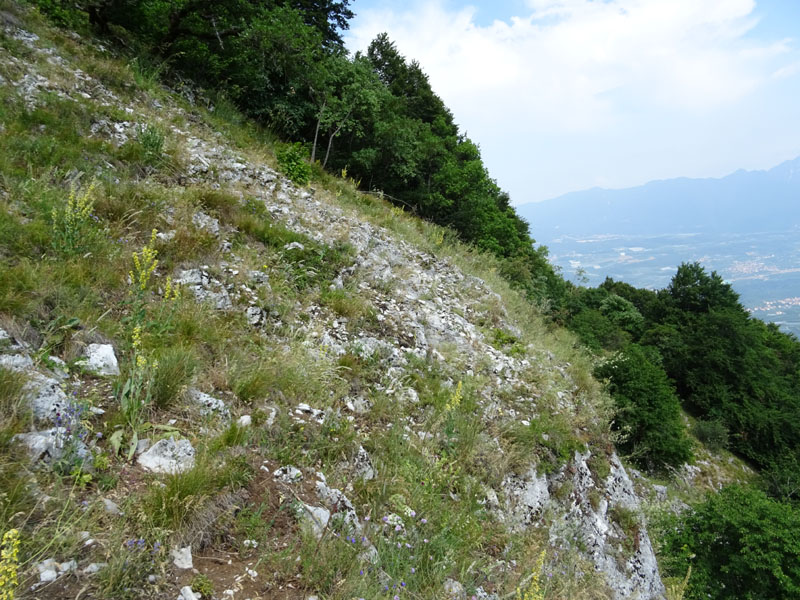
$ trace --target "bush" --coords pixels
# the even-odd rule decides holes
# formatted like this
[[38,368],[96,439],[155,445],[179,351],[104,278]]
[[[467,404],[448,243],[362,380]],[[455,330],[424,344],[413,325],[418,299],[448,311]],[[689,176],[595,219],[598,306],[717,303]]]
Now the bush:
[[659,470],[667,466],[677,466],[691,458],[691,446],[681,419],[679,401],[661,366],[655,353],[632,343],[627,349],[596,369],[595,376],[608,379],[608,388],[615,402],[617,411],[614,427],[624,433],[620,448],[629,454],[632,460],[641,466],[653,470]]
[[664,547],[666,570],[674,576],[683,577],[691,564],[692,570],[686,595],[686,599],[737,600],[780,600],[800,597],[800,535],[800,512],[796,507],[769,499],[765,494],[757,489],[732,486],[709,496],[706,501],[680,516],[666,529]]
[[728,429],[721,421],[715,420],[697,420],[692,430],[695,437],[713,451],[719,451],[727,447],[728,443]]
[[304,186],[309,183],[311,175],[311,166],[305,159],[305,154],[300,143],[288,144],[278,149],[276,155],[280,168],[291,181],[300,186]]

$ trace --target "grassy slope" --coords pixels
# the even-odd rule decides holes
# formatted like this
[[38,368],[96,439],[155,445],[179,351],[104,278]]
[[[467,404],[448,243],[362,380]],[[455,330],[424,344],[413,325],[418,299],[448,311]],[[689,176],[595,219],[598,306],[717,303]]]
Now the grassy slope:
[[[408,579],[403,592],[417,598],[437,598],[447,577],[461,580],[469,593],[481,585],[500,594],[513,593],[547,549],[548,598],[602,598],[608,592],[592,577],[573,574],[590,570],[575,551],[552,557],[544,528],[512,535],[481,504],[484,486],[497,486],[505,473],[535,464],[542,470],[558,468],[573,447],[610,448],[607,399],[590,375],[591,365],[568,333],[550,330],[538,313],[498,277],[492,258],[456,243],[450,233],[397,212],[379,199],[359,194],[351,181],[315,172],[315,199],[331,210],[382,228],[392,236],[484,280],[498,296],[464,293],[475,308],[479,329],[501,352],[531,360],[518,388],[493,399],[496,412],[517,415],[517,419],[485,419],[486,395],[497,392],[489,368],[467,374],[468,360],[443,344],[440,359],[412,358],[396,378],[417,392],[419,404],[400,403],[391,393],[385,360],[351,350],[340,356],[327,354],[314,335],[318,315],[345,320],[348,332],[369,331],[388,339],[396,334],[379,321],[380,301],[403,281],[386,282],[364,294],[357,281],[331,292],[331,280],[355,259],[346,237],[318,241],[300,232],[321,225],[275,219],[251,187],[235,183],[219,187],[215,164],[205,173],[190,175],[189,141],[229,147],[253,164],[275,165],[272,140],[221,102],[211,112],[160,87],[154,72],[49,28],[33,15],[17,15],[41,39],[33,42],[0,35],[0,326],[29,346],[42,369],[53,355],[71,365],[69,388],[82,403],[105,409],[105,414],[85,418],[80,426],[92,435],[95,468],[87,478],[68,461],[57,470],[33,468],[18,454],[9,437],[30,428],[19,374],[1,369],[3,415],[0,452],[1,530],[21,529],[24,584],[36,581],[24,568],[48,557],[110,564],[91,580],[72,578],[38,592],[40,598],[72,597],[85,586],[92,598],[175,596],[180,585],[236,591],[236,597],[299,598],[314,592],[325,598],[380,597],[385,585]],[[414,553],[375,532],[383,574],[372,573],[349,544],[331,534],[319,541],[301,530],[296,515],[299,499],[314,504],[311,482],[293,488],[275,483],[270,471],[284,464],[326,473],[330,483],[345,490],[361,516],[379,517],[411,508],[428,519],[407,527]],[[254,287],[255,301],[270,318],[255,332],[241,311],[219,311],[184,292],[178,300],[163,299],[168,276],[204,264],[222,278],[227,258],[214,235],[191,222],[198,210],[217,218],[239,261],[231,280],[240,287],[248,270],[263,271],[271,285]],[[140,437],[157,438],[168,421],[198,449],[197,466],[186,475],[154,478],[116,454],[108,441],[115,431],[123,431],[123,452],[135,429]],[[91,377],[74,365],[86,343],[113,342],[124,370],[118,381]],[[184,397],[189,385],[225,399],[233,415],[251,414],[255,426],[246,428],[201,415]],[[144,290],[128,279],[153,230],[175,230],[174,239],[152,243],[159,262]],[[149,387],[152,400],[137,420],[120,409],[120,386],[138,376]],[[377,467],[377,478],[363,482],[342,466],[364,445]],[[189,543],[195,550],[198,575],[173,570],[166,548]],[[331,411],[323,424],[293,420],[291,411],[299,401]],[[62,215],[71,191],[91,204],[87,219]],[[361,395],[372,403],[372,411],[353,417],[343,408],[349,398]],[[409,424],[434,434],[432,439],[409,440],[403,431]],[[123,508],[123,517],[109,515],[101,499],[112,498]],[[519,398],[533,392],[540,399],[533,413]],[[294,241],[305,246],[300,259],[284,251]],[[124,139],[103,123],[127,123]],[[144,330],[140,347],[133,338],[136,323]],[[89,531],[95,543],[84,546],[81,531]],[[147,574],[157,574],[156,584],[144,584]],[[566,411],[560,399],[566,395],[573,402]],[[92,77],[76,76],[75,66]]]

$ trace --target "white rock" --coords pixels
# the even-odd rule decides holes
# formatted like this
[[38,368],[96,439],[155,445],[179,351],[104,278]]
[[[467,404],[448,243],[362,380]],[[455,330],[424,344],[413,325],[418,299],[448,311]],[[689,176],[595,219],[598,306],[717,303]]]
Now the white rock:
[[[49,463],[59,460],[64,455],[65,443],[68,436],[65,427],[56,427],[41,431],[37,431],[15,435],[13,440],[26,446],[29,456],[32,461],[42,460]],[[72,440],[78,458],[89,459],[90,453],[86,445],[81,440]]]
[[170,555],[173,561],[174,566],[179,569],[185,570],[193,568],[192,550],[190,546],[182,548],[174,548],[170,551]]
[[200,407],[201,414],[205,415],[216,414],[225,418],[229,418],[229,411],[227,406],[223,400],[214,397],[193,388],[188,390],[188,396],[191,401]]
[[33,360],[28,355],[22,354],[0,354],[0,367],[19,372],[23,372],[34,368]]
[[449,600],[464,600],[466,597],[466,593],[462,584],[455,580],[449,578],[445,580],[443,589],[445,597]]
[[86,350],[86,358],[81,362],[84,368],[95,375],[112,376],[120,374],[118,362],[112,345],[108,344],[90,344]]
[[283,483],[296,483],[303,480],[303,474],[299,469],[291,465],[287,465],[279,468],[273,472],[273,479]]
[[506,511],[503,517],[510,520],[509,526],[515,531],[520,531],[538,520],[544,508],[550,497],[547,478],[543,475],[539,475],[533,467],[522,477],[511,472],[503,481],[502,486],[506,502]]
[[66,408],[68,404],[67,397],[60,384],[57,380],[43,375],[37,372],[28,373],[29,380],[25,385],[24,390],[29,401],[34,417],[37,421],[44,421],[55,422],[56,414]]
[[108,566],[108,563],[103,562],[99,563],[91,563],[81,571],[85,575],[90,575],[95,574],[104,568]]
[[288,251],[291,250],[300,250],[300,251],[304,250],[304,245],[299,242],[294,242],[287,244],[284,246],[284,250]]
[[196,228],[204,229],[215,236],[218,236],[220,231],[220,226],[218,220],[200,211],[193,214],[192,221]]
[[201,595],[195,593],[190,586],[185,586],[180,590],[180,594],[176,600],[201,600]]
[[366,481],[374,479],[376,475],[375,470],[369,455],[363,446],[359,446],[359,450],[354,459],[353,464],[353,472],[355,476]]
[[58,574],[56,570],[52,569],[47,569],[40,572],[39,576],[40,578],[40,582],[50,582],[54,581],[58,578]]
[[258,327],[264,324],[267,315],[266,311],[261,308],[257,306],[249,306],[246,310],[246,317],[249,324],[254,327]]
[[311,530],[317,539],[321,537],[327,526],[331,515],[330,511],[323,507],[317,507],[306,504],[302,505],[301,523],[306,526],[311,528]]
[[58,569],[60,574],[61,573],[69,572],[77,570],[77,563],[74,559],[63,563],[60,563]]
[[123,513],[117,504],[108,498],[104,498],[103,501],[104,508],[107,513],[117,516],[122,516]]
[[190,469],[194,466],[195,451],[190,442],[184,438],[177,441],[171,438],[161,440],[154,445],[144,453],[139,456],[138,463],[144,468],[152,472],[159,473],[174,474],[184,472]]

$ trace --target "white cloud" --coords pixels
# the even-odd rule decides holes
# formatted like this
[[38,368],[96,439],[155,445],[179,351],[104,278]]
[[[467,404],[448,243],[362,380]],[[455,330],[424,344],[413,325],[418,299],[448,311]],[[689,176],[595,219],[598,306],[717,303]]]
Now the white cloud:
[[[597,145],[596,153],[612,147],[624,147],[619,160],[638,152],[640,146],[654,143],[643,136],[681,130],[685,133],[702,120],[734,113],[768,84],[796,74],[798,57],[791,40],[755,41],[752,31],[757,24],[754,0],[527,0],[528,13],[480,27],[475,23],[476,8],[448,9],[442,0],[415,0],[399,9],[360,9],[347,39],[351,50],[365,50],[374,36],[385,30],[405,57],[420,61],[434,88],[452,110],[458,123],[482,146],[491,171],[522,202],[516,182],[504,180],[504,174],[526,169],[522,140],[567,139],[573,144]],[[565,171],[561,165],[540,176],[544,195],[601,182],[619,186],[633,182],[620,180],[619,173],[585,168],[580,181],[556,183],[554,171]],[[664,148],[681,146],[676,134]],[[652,160],[663,160],[651,146]]]
[[529,0],[530,15],[481,27],[475,25],[473,7],[450,12],[439,2],[421,2],[403,11],[368,11],[360,17],[351,33],[350,46],[362,50],[378,32],[386,30],[405,56],[419,60],[448,105],[474,113],[473,105],[491,101],[498,111],[526,116],[542,127],[581,130],[609,126],[622,116],[611,97],[623,93],[626,102],[699,111],[708,110],[734,101],[756,88],[768,75],[759,68],[762,61],[786,49],[786,43],[758,47],[742,38],[755,25],[753,0],[615,0],[608,2],[581,0]]

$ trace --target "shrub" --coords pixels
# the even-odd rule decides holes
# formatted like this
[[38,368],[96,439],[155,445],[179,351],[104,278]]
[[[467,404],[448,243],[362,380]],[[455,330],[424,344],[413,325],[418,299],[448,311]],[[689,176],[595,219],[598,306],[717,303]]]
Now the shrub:
[[305,161],[305,154],[300,143],[286,145],[278,149],[276,154],[279,166],[286,176],[297,185],[304,186],[309,183],[311,175],[311,166]]
[[615,402],[617,411],[614,427],[624,434],[620,446],[638,464],[651,470],[658,470],[668,466],[677,466],[691,458],[691,447],[681,417],[679,401],[665,373],[659,364],[657,355],[651,351],[632,343],[627,349],[596,369],[595,376],[608,380],[608,388]]
[[686,599],[737,600],[742,599],[761,600],[781,600],[800,597],[800,538],[797,533],[800,529],[800,511],[794,506],[769,499],[763,492],[753,488],[731,486],[716,494],[710,494],[703,503],[682,514],[665,528],[664,543],[665,564],[667,573],[682,578],[691,564],[692,574],[688,582]]
[[710,450],[717,451],[727,447],[728,443],[728,429],[721,421],[715,420],[697,420],[692,430],[696,438],[707,446]]

